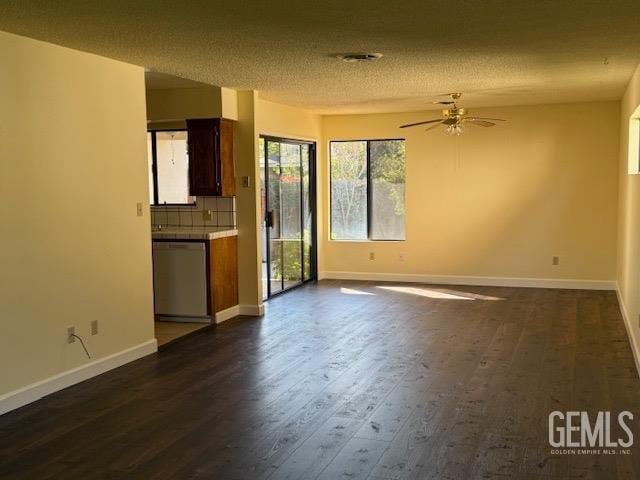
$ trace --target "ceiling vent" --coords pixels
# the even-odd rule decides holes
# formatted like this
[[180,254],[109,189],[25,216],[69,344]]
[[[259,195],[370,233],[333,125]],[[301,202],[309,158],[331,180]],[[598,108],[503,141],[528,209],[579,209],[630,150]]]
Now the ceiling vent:
[[337,55],[337,58],[345,62],[351,63],[360,62],[372,62],[377,60],[382,57],[382,53],[349,53]]

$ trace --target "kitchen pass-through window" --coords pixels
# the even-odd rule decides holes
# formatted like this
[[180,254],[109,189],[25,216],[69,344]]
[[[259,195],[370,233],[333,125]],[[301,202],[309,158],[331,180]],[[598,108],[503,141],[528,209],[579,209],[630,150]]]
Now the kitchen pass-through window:
[[186,130],[171,130],[161,131],[148,131],[147,139],[148,147],[150,205],[190,205],[195,203],[195,197],[189,194],[189,179],[188,175],[189,163],[187,146],[188,134]]

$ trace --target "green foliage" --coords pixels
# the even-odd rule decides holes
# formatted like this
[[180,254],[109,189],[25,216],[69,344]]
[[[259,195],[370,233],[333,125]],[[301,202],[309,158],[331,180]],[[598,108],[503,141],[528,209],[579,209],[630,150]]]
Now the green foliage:
[[405,145],[404,141],[399,140],[397,141],[370,141],[371,175],[373,180],[383,180],[390,183],[405,183]]
[[[281,240],[273,242],[273,248],[271,253],[274,271],[274,279],[279,280],[284,277],[284,281],[300,281],[301,272],[301,244],[300,240]],[[305,242],[305,249],[304,262],[305,276],[308,276],[311,267],[308,243]]]
[[393,188],[396,185],[405,184],[405,141],[376,141],[370,142],[371,176],[373,182],[384,182],[389,183],[392,188],[388,188],[386,190],[389,197],[394,203],[394,211],[396,215],[404,215],[405,211],[404,188]]

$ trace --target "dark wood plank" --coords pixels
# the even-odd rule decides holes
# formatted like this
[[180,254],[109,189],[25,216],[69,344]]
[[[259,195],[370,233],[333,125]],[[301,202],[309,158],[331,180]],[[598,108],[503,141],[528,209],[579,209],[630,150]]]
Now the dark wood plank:
[[[306,479],[403,479],[516,478],[520,479],[615,478],[640,478],[640,449],[632,447],[632,455],[551,456],[547,438],[547,417],[551,410],[640,411],[640,384],[614,292],[386,284],[382,283],[323,281],[272,299],[265,318],[239,318],[171,346],[159,354],[129,364],[0,417],[0,478],[79,478]],[[640,438],[637,421],[632,430]]]

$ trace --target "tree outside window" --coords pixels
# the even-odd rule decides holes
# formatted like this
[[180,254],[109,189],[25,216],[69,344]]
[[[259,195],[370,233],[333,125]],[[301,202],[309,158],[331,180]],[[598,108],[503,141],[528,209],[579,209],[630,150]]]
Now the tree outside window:
[[337,240],[405,240],[405,140],[373,140],[371,141],[335,141],[330,144],[331,192],[331,238]]

